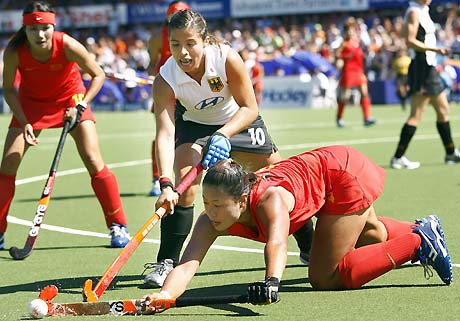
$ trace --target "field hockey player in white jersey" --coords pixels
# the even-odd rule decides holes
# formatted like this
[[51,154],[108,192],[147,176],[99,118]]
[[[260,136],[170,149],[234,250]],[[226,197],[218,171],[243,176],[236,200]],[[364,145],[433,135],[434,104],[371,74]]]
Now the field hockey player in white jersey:
[[[170,19],[168,32],[170,47],[172,55],[162,67],[154,82],[153,89],[156,124],[156,155],[160,176],[161,194],[156,203],[156,208],[166,205],[171,214],[161,220],[161,242],[156,264],[146,264],[146,268],[152,267],[153,271],[146,275],[144,282],[146,287],[161,287],[167,275],[177,263],[183,244],[189,233],[193,224],[194,202],[201,180],[201,176],[180,196],[174,191],[173,176],[178,183],[192,167],[200,162],[206,168],[212,167],[215,162],[230,157],[238,161],[249,171],[280,161],[281,157],[260,115],[249,75],[239,54],[226,43],[208,34],[206,21],[200,13],[192,10],[185,10],[175,13]],[[297,236],[303,258],[308,259],[313,231],[311,222]]]

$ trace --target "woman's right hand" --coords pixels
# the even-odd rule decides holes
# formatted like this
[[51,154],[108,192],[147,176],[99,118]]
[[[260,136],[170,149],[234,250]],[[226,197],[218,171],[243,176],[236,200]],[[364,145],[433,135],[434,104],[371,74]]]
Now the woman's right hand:
[[155,207],[156,210],[161,207],[164,206],[166,210],[166,213],[171,214],[173,214],[175,205],[178,203],[179,195],[178,193],[174,191],[171,187],[167,187],[162,189],[162,192],[156,202]]
[[151,293],[144,296],[143,299],[145,302],[146,307],[148,307],[148,314],[160,313],[167,309],[171,308],[170,307],[171,296],[166,292],[164,291],[160,291],[160,293]]
[[27,144],[34,146],[38,144],[39,143],[39,139],[35,136],[34,131],[32,125],[28,123],[23,128],[23,135],[25,140]]

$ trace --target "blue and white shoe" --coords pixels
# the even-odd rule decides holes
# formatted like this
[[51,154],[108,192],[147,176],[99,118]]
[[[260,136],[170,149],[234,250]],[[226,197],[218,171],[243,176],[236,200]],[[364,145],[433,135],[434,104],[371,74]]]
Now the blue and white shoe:
[[4,234],[2,233],[0,233],[0,250],[4,250],[5,248],[5,243]]
[[420,224],[413,229],[414,234],[415,233],[421,236],[421,245],[416,256],[416,259],[420,260],[420,264],[424,267],[425,276],[428,280],[433,274],[428,265],[431,265],[445,284],[449,285],[452,281],[452,269],[451,260],[447,249],[443,231],[441,225],[440,219],[435,215],[431,215],[425,218],[416,220],[416,224]]
[[155,197],[161,195],[161,191],[160,186],[159,179],[153,179],[153,184],[152,188],[149,193],[149,196],[153,196]]
[[109,245],[113,248],[123,248],[127,245],[131,238],[129,234],[126,226],[120,224],[114,223],[113,222],[111,228],[110,226],[111,245]]

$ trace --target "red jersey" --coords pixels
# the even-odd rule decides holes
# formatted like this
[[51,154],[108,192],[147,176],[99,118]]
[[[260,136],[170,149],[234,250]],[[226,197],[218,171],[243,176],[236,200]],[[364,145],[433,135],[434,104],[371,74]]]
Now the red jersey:
[[272,186],[281,186],[294,195],[295,205],[290,214],[290,222],[289,235],[295,232],[314,216],[320,213],[325,213],[335,215],[341,215],[353,213],[368,207],[377,199],[383,189],[385,178],[384,170],[360,152],[350,147],[344,146],[328,146],[300,154],[261,169],[255,173],[261,178],[253,187],[249,196],[249,206],[251,214],[257,226],[257,232],[237,222],[229,228],[229,233],[262,242],[266,242],[265,227],[258,217],[256,210],[258,202],[268,188]]
[[341,53],[341,57],[344,62],[342,73],[340,81],[340,85],[348,88],[358,86],[362,84],[367,82],[364,72],[363,61],[364,57],[362,49],[360,45],[359,39],[354,38],[352,39],[344,41],[343,48]]
[[[18,96],[23,111],[28,121],[32,125],[34,129],[39,129],[57,127],[62,127],[64,114],[66,108],[75,106],[83,97],[86,91],[80,72],[76,63],[68,61],[64,53],[64,44],[63,37],[64,33],[55,31],[53,35],[52,44],[52,54],[50,59],[46,63],[42,63],[36,60],[32,55],[26,43],[17,48],[19,63],[18,69],[21,79],[19,87]],[[82,120],[90,119],[95,120],[88,107],[83,115]],[[22,127],[14,116],[10,125],[12,127]]]

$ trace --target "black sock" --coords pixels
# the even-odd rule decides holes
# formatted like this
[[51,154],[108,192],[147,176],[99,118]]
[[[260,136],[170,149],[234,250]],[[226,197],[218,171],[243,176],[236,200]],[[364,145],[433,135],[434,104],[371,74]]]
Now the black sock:
[[399,158],[403,156],[404,155],[411,140],[414,135],[417,128],[416,126],[408,125],[406,122],[403,127],[401,131],[400,138],[396,151],[394,155],[395,158]]
[[450,155],[454,153],[455,149],[451,134],[450,122],[448,121],[446,122],[436,122],[436,126],[439,134],[441,138],[447,155]]
[[182,247],[192,227],[193,221],[194,207],[193,205],[188,207],[179,206],[175,206],[173,215],[168,215],[161,220],[161,242],[159,251],[157,257],[157,261],[165,259],[172,259],[176,264],[179,260],[179,258]]
[[301,252],[309,254],[310,252],[313,238],[314,230],[313,223],[311,219],[305,223],[300,229],[293,233],[293,235],[297,242],[297,244]]

